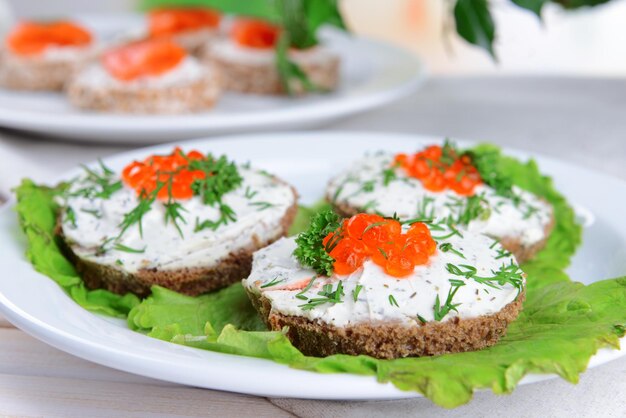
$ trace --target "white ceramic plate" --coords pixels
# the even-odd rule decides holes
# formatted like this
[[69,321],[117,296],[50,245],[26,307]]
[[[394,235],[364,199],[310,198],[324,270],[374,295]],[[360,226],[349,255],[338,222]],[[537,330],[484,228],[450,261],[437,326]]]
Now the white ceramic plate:
[[[372,377],[335,374],[319,374],[296,370],[265,360],[216,353],[181,346],[153,339],[127,329],[124,322],[91,314],[77,305],[50,279],[34,271],[24,256],[24,239],[12,210],[4,209],[0,211],[0,263],[4,272],[0,277],[0,310],[13,323],[27,332],[49,344],[80,357],[118,369],[159,379],[201,387],[268,396],[328,399],[386,399],[420,396],[415,393],[400,391],[389,384],[380,384]],[[399,151],[415,150],[420,143],[440,141],[440,138],[388,134],[334,133],[292,133],[230,137],[226,139],[198,140],[182,143],[184,147],[226,154],[241,162],[252,161],[254,165],[275,173],[295,185],[301,194],[303,203],[312,203],[322,196],[326,180],[364,152],[384,148]],[[626,206],[626,182],[549,158],[536,157],[543,171],[553,176],[557,188],[565,194],[576,207],[585,224],[584,243],[576,255],[569,272],[574,279],[587,283],[626,274],[626,221],[618,209]],[[153,152],[163,153],[171,151],[172,145],[162,145],[121,154],[104,160],[107,165],[120,170],[129,160],[142,158]],[[616,350],[603,349],[591,360],[590,368],[626,354],[626,349]],[[551,376],[530,375],[524,378],[522,383],[536,382]],[[527,154],[510,149],[506,152],[521,158],[528,158]],[[77,170],[62,177],[71,177]]]
[[[328,46],[337,51],[342,59],[340,88],[331,94],[316,94],[298,98],[258,96],[228,93],[224,94],[215,108],[207,112],[184,115],[155,116],[127,115],[85,112],[73,109],[60,93],[34,93],[0,90],[0,126],[87,142],[98,141],[151,144],[167,141],[185,139],[219,133],[302,128],[309,127],[380,106],[399,99],[415,91],[424,79],[425,71],[419,59],[409,52],[385,43],[347,35],[336,30],[326,30],[323,34]],[[110,38],[131,28],[141,27],[141,20],[134,16],[106,17],[85,17],[80,18],[105,38]]]

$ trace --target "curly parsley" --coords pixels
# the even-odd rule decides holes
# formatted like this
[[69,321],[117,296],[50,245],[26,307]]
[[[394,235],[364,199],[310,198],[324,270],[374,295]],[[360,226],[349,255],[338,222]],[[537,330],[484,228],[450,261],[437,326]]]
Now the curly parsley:
[[302,265],[310,267],[321,275],[331,276],[333,272],[333,265],[334,259],[327,253],[341,238],[341,234],[336,234],[336,238],[331,240],[326,246],[322,243],[323,239],[330,233],[339,229],[341,225],[339,216],[331,210],[327,210],[319,213],[314,216],[307,231],[301,233],[296,239],[297,248],[295,249],[293,254]]

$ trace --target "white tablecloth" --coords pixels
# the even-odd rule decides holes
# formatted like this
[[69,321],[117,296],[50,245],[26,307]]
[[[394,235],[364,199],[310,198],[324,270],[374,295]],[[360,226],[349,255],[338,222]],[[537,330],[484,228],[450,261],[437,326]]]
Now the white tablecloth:
[[[626,79],[515,78],[436,78],[427,83],[423,89],[407,99],[386,108],[333,123],[324,129],[419,133],[489,141],[555,157],[626,179]],[[310,417],[327,416],[429,416],[444,417],[471,416],[566,417],[577,416],[626,417],[626,357],[589,371],[582,376],[577,387],[558,379],[521,387],[510,396],[496,396],[488,392],[479,393],[470,404],[451,411],[444,411],[424,399],[382,402],[336,402],[270,399],[275,405],[298,416]],[[30,137],[11,132],[0,132],[0,193],[6,192],[25,175],[43,182],[79,163],[121,151],[122,147],[103,144],[83,145]]]

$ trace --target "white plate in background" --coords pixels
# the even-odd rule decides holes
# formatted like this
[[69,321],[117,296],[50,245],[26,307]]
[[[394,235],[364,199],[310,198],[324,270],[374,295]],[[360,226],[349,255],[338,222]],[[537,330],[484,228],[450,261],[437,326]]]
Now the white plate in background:
[[[307,128],[384,105],[404,97],[417,89],[425,77],[425,70],[420,60],[413,54],[389,44],[343,33],[335,29],[323,30],[322,36],[328,46],[338,52],[342,59],[340,84],[337,91],[326,94],[314,94],[302,97],[265,96],[225,93],[220,99],[215,108],[205,112],[182,115],[129,115],[80,111],[73,108],[60,93],[11,91],[0,89],[0,126],[83,142],[104,141],[111,143],[125,143],[150,144],[223,133],[232,133],[267,130]],[[105,39],[111,39],[129,30],[142,27],[142,20],[134,15],[120,16],[85,16],[77,18]]]

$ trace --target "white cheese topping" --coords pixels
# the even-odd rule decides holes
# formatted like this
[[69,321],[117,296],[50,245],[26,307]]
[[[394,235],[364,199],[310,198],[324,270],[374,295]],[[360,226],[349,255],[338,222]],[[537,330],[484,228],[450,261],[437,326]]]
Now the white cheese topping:
[[[455,235],[438,242],[451,244],[453,249],[463,254],[464,258],[455,252],[438,249],[426,265],[417,266],[409,277],[397,278],[386,274],[382,268],[370,260],[366,261],[362,267],[350,275],[326,277],[318,277],[314,271],[300,265],[292,254],[296,247],[295,238],[284,238],[255,253],[251,275],[243,281],[244,286],[257,294],[261,293],[271,301],[272,310],[287,315],[300,316],[341,327],[359,323],[396,322],[412,325],[435,320],[435,303],[438,296],[440,305],[444,305],[453,286],[449,279],[459,279],[465,283],[459,287],[451,301],[458,306],[443,317],[443,322],[455,317],[470,318],[497,313],[518,296],[518,289],[510,283],[490,287],[474,279],[455,275],[448,271],[447,265],[468,265],[476,268],[475,276],[484,278],[491,277],[502,268],[512,264],[517,268],[513,257],[486,235],[464,231],[462,237]],[[309,310],[302,309],[309,299],[319,297],[318,293],[324,284],[330,283],[335,290],[340,280],[344,291],[340,303],[322,303]],[[296,297],[312,277],[317,277],[310,289]],[[433,237],[447,235],[447,231],[432,231]],[[356,287],[361,287],[355,302],[354,295]]]
[[52,45],[46,48],[40,56],[43,60],[64,61],[80,60],[89,57],[95,57],[99,49],[100,48],[92,43],[92,44],[85,46],[60,46]]
[[[172,222],[165,223],[165,207],[162,201],[156,200],[149,211],[142,218],[142,236],[138,224],[133,225],[120,237],[119,244],[132,249],[145,251],[137,253],[115,249],[110,240],[120,235],[120,227],[125,215],[134,209],[139,202],[136,191],[125,186],[111,195],[108,199],[71,196],[86,184],[80,179],[74,182],[64,203],[74,215],[75,223],[68,216],[68,210],[63,212],[62,225],[63,233],[68,240],[73,243],[72,248],[79,256],[98,263],[115,267],[131,272],[146,268],[171,269],[214,265],[231,253],[249,247],[254,241],[265,242],[278,238],[282,233],[281,221],[286,212],[296,201],[291,187],[264,173],[239,166],[239,172],[243,179],[241,186],[224,195],[221,201],[233,209],[238,220],[220,226],[215,230],[208,228],[195,232],[196,222],[219,219],[220,212],[217,207],[206,205],[196,196],[187,200],[179,200],[184,221],[179,221],[182,236]],[[99,248],[106,242],[110,243],[106,252],[100,254]]]
[[[274,48],[261,49],[242,46],[227,38],[214,41],[209,48],[209,54],[214,57],[221,60],[249,65],[257,65],[261,66],[274,65],[276,53]],[[289,58],[299,64],[304,64],[325,63],[335,55],[331,50],[320,45],[303,50],[291,49],[289,52]]]
[[187,57],[178,64],[178,65],[166,72],[158,76],[145,76],[129,81],[123,81],[114,77],[99,63],[90,66],[78,74],[73,83],[85,85],[91,88],[101,88],[105,89],[116,88],[134,89],[139,90],[143,89],[160,88],[184,85],[194,82],[207,75],[208,72],[212,71],[209,67],[201,65],[194,57]]
[[[395,212],[400,219],[411,219],[434,215],[435,219],[455,218],[464,211],[466,198],[451,190],[440,192],[433,192],[425,189],[420,180],[409,176],[402,167],[393,169],[396,178],[390,180],[385,186],[383,171],[391,167],[394,156],[387,153],[380,153],[373,155],[368,155],[352,164],[349,168],[330,181],[327,188],[327,196],[337,204],[349,205],[367,212],[377,212],[386,216],[392,216]],[[542,240],[545,236],[545,229],[550,222],[552,209],[550,205],[531,193],[522,190],[514,186],[513,192],[519,199],[515,202],[511,199],[496,194],[495,190],[484,184],[475,187],[475,195],[484,198],[483,205],[487,210],[479,217],[470,221],[466,228],[472,231],[478,231],[499,239],[506,237],[518,237],[523,246],[530,246]]]

